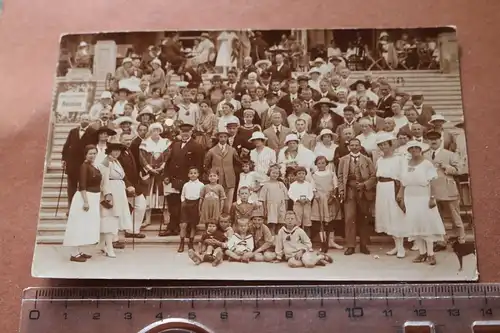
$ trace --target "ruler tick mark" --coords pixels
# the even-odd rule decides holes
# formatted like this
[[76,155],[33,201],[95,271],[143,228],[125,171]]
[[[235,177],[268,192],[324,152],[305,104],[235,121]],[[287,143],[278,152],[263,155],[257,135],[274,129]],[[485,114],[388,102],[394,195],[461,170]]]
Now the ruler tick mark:
[[191,303],[191,307],[193,310],[195,306],[194,305],[194,301],[192,298]]

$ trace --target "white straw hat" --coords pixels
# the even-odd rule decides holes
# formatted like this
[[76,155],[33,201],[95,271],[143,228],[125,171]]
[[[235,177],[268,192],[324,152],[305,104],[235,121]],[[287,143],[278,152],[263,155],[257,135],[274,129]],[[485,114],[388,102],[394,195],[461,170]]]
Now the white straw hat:
[[434,114],[433,116],[432,114],[431,120],[427,123],[431,124],[435,121],[442,121],[447,122],[447,121],[444,117],[443,115],[439,114]]
[[393,134],[392,132],[382,132],[377,134],[376,143],[377,145],[383,143],[383,142],[392,141],[397,139]]
[[134,122],[132,118],[127,116],[123,116],[118,118],[114,121],[116,125],[121,125],[123,123],[127,122],[132,124]]
[[112,97],[112,95],[110,91],[103,91],[101,94],[100,99],[107,99],[107,98],[111,99]]
[[284,144],[286,145],[287,143],[291,141],[295,141],[300,142],[300,141],[297,135],[292,133],[293,134],[289,134],[286,136]]
[[253,132],[251,137],[248,141],[250,142],[254,140],[261,140],[266,141],[267,139],[263,132]]

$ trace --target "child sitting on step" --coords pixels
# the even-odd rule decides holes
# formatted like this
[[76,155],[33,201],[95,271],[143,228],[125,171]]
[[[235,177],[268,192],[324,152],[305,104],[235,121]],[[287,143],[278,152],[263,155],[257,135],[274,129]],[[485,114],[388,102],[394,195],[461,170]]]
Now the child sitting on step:
[[237,228],[235,232],[232,237],[228,240],[227,245],[226,255],[228,256],[230,261],[236,261],[246,263],[248,263],[253,256],[254,244],[254,240],[252,235],[249,230],[249,219],[241,219],[237,221]]
[[199,253],[191,249],[188,252],[189,258],[197,265],[203,262],[211,262],[214,267],[218,265],[222,262],[223,256],[223,248],[227,239],[222,232],[218,229],[218,225],[216,221],[210,220],[206,225],[206,230],[203,234],[201,240]]

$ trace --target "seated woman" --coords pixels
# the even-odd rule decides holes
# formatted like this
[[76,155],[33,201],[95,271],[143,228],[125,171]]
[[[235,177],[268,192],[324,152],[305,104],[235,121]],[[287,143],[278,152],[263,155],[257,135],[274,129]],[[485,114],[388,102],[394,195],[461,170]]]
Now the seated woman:
[[288,187],[293,181],[293,177],[295,169],[297,166],[305,167],[308,176],[314,168],[314,159],[316,157],[312,151],[299,144],[299,140],[296,134],[288,134],[285,140],[286,147],[282,148],[278,155],[278,163],[280,167],[281,174],[285,176],[284,182]]

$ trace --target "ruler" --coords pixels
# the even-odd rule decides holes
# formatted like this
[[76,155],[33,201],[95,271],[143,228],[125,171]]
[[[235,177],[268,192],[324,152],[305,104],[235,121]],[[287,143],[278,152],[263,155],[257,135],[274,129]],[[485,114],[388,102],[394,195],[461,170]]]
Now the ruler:
[[449,285],[425,284],[401,284],[393,285],[272,286],[175,287],[143,288],[35,288],[25,290],[23,298],[20,328],[20,333],[87,333],[94,332],[115,333],[158,333],[162,332],[175,333],[248,333],[295,332],[386,333],[460,333],[464,332],[495,333],[500,332],[500,284],[453,284]]

